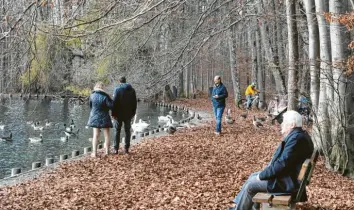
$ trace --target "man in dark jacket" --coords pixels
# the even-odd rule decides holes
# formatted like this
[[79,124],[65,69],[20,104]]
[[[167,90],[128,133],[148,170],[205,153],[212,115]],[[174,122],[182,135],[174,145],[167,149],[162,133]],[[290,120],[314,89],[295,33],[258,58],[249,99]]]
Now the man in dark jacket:
[[[263,171],[254,173],[250,176],[237,196],[235,197],[234,202],[237,205],[233,208],[229,208],[229,210],[251,210],[253,205],[252,198],[259,192],[267,192],[274,195],[289,194],[295,194],[298,190],[300,184],[297,179],[303,163],[306,159],[310,158],[314,150],[314,147],[310,137],[307,132],[302,129],[302,117],[298,112],[290,110],[284,113],[283,123],[281,124],[283,139],[281,143],[276,150],[270,163]],[[306,201],[306,193],[304,190],[304,195],[302,196]],[[260,207],[255,206],[256,209]]]
[[124,122],[125,138],[125,153],[129,153],[130,142],[131,138],[131,119],[135,116],[137,107],[137,102],[136,93],[134,89],[130,84],[126,83],[126,78],[121,76],[119,86],[115,88],[113,95],[113,102],[112,117],[115,121],[114,126],[116,130],[114,142],[114,154],[118,154],[119,145],[120,139],[120,132]]
[[225,107],[225,100],[228,96],[228,93],[226,88],[221,81],[221,77],[219,76],[215,76],[214,81],[215,84],[212,91],[212,95],[213,111],[215,116],[216,122],[216,130],[215,134],[218,135],[220,135],[221,131],[221,127],[222,115],[224,111]]

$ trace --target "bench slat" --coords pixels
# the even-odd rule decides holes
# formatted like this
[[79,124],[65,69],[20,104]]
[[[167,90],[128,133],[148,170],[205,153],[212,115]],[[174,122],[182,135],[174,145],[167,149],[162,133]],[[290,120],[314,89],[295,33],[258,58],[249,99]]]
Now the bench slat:
[[273,196],[269,194],[265,193],[258,193],[253,197],[252,201],[256,203],[267,203],[271,200]]
[[290,195],[288,196],[274,196],[274,198],[272,200],[272,204],[277,205],[284,205],[288,206],[290,204],[291,200],[291,196]]

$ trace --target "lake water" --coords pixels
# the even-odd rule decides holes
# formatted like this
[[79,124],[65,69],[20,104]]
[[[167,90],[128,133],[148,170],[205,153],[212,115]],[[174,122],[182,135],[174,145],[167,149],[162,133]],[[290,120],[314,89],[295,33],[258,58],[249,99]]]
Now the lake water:
[[[0,104],[0,123],[5,125],[4,130],[0,130],[0,136],[8,136],[11,131],[13,135],[12,141],[0,141],[0,179],[11,175],[11,168],[19,167],[24,171],[30,170],[32,162],[38,161],[45,165],[45,158],[51,157],[58,161],[60,154],[67,154],[71,155],[71,151],[79,150],[82,155],[84,147],[91,147],[91,143],[88,138],[92,138],[92,128],[85,129],[90,111],[88,104],[80,105],[69,103],[67,99],[63,101],[33,100],[13,100]],[[150,128],[157,128],[159,124],[157,117],[163,115],[167,115],[170,109],[165,107],[155,106],[154,104],[138,103],[137,115],[137,119],[149,120]],[[67,142],[60,141],[60,137],[65,137],[63,123],[69,125],[72,119],[77,127],[73,130],[80,129],[78,137],[70,137]],[[26,123],[30,121],[39,121],[44,128],[44,131],[35,131],[33,127]],[[31,143],[28,137],[38,137],[42,133],[43,137],[43,141],[38,143]],[[175,121],[182,119],[182,113],[175,113],[172,115]],[[55,124],[49,127],[45,127],[46,119]],[[111,128],[111,140],[114,136],[114,130]],[[124,136],[124,129],[122,128],[122,136]],[[103,139],[103,133],[100,138]]]

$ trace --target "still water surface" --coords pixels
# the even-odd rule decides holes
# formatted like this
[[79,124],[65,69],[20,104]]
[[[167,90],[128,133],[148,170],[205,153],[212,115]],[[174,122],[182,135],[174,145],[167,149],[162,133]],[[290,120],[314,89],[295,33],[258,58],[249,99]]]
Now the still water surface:
[[[0,141],[0,178],[10,176],[11,168],[19,167],[24,171],[30,170],[32,162],[40,161],[44,166],[45,162],[45,158],[53,157],[57,162],[60,154],[71,154],[71,150],[79,150],[82,155],[84,147],[92,146],[88,138],[92,138],[92,128],[85,129],[90,111],[88,104],[80,105],[70,103],[66,100],[62,101],[34,100],[22,101],[24,100],[12,100],[0,105],[0,123],[5,125],[4,130],[0,130],[0,136],[8,136],[11,131],[13,135],[11,142]],[[158,107],[153,104],[139,103],[137,113],[137,119],[150,120],[150,128],[155,128],[159,125],[157,117],[163,115],[167,115],[170,110],[165,107]],[[60,137],[65,137],[63,123],[69,125],[72,119],[77,127],[74,130],[80,129],[78,137],[70,137],[67,142],[60,141]],[[35,131],[32,126],[26,123],[30,121],[40,121],[40,126],[44,126],[44,131]],[[42,133],[43,137],[43,141],[38,143],[31,143],[28,138],[31,137],[38,137]],[[173,113],[174,120],[180,120],[182,117],[180,113]],[[54,124],[48,127],[45,126],[46,119]],[[112,138],[115,130],[111,129],[111,140]],[[122,136],[124,136],[124,129],[122,129]],[[103,133],[100,138],[103,139]]]

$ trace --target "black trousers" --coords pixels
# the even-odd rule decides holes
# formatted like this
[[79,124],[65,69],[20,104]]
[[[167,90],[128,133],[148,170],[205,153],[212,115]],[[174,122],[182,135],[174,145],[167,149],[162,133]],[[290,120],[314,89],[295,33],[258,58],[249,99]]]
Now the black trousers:
[[114,127],[116,131],[115,133],[114,144],[114,149],[118,150],[119,149],[120,137],[121,129],[124,123],[125,137],[125,150],[129,151],[131,136],[131,119],[127,120],[115,120]]

